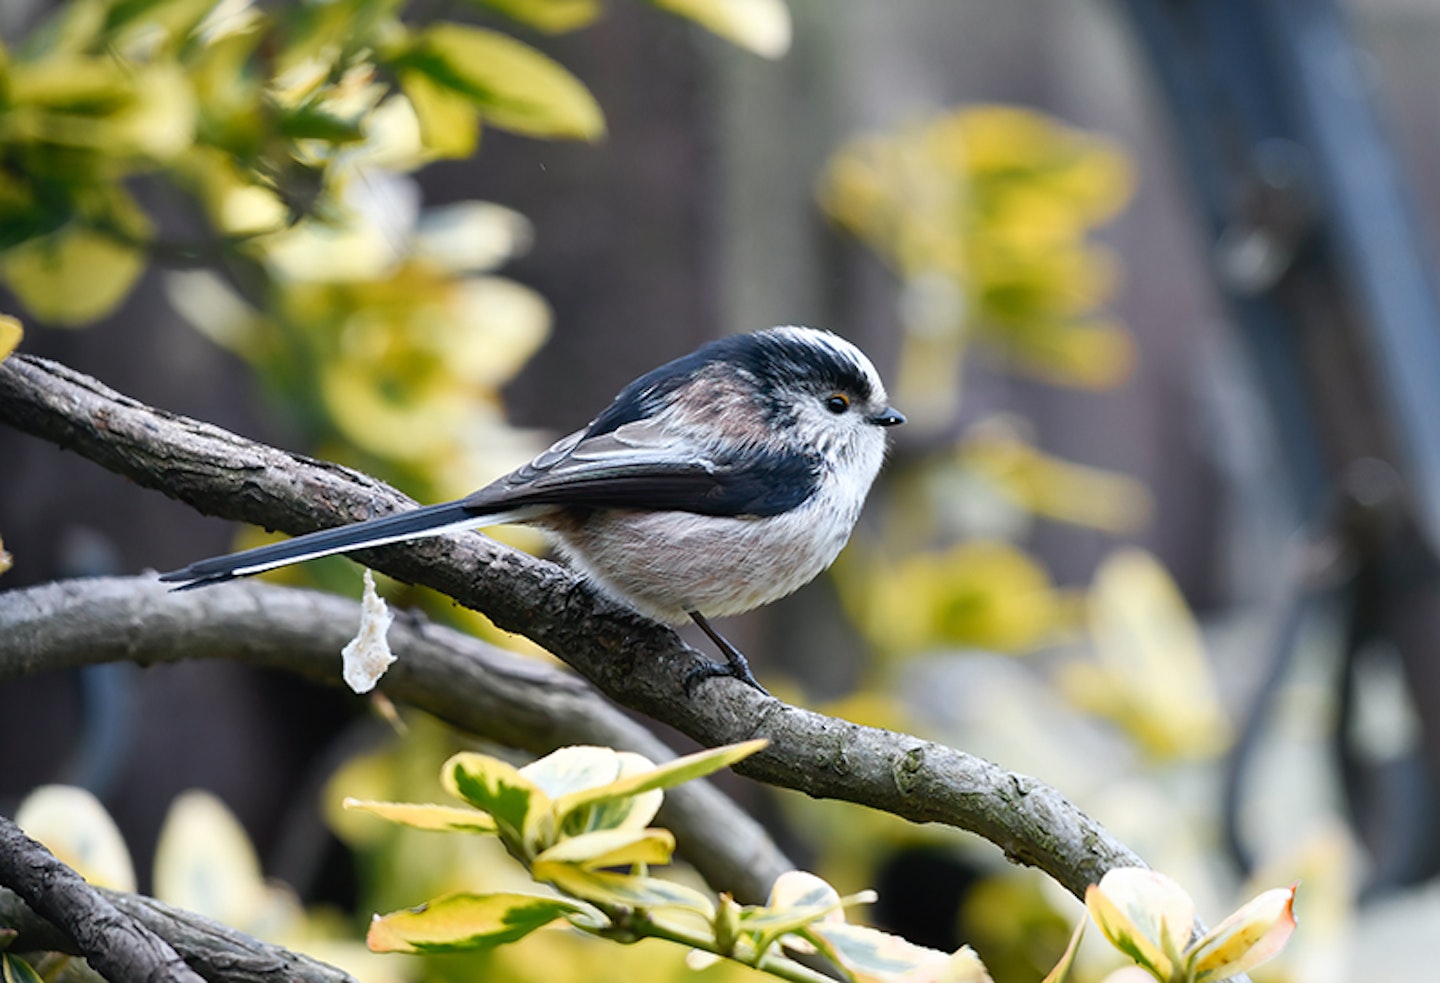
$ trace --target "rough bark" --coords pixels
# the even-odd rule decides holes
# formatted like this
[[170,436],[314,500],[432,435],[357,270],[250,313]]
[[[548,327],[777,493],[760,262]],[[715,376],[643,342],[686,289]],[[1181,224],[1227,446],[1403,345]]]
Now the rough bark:
[[[1141,864],[1137,856],[1048,785],[960,751],[904,734],[863,727],[783,703],[733,681],[717,678],[688,693],[684,681],[701,658],[670,630],[599,596],[569,572],[472,533],[368,551],[356,558],[400,580],[425,584],[489,616],[498,626],[525,635],[557,655],[615,700],[683,731],[707,746],[764,736],[771,746],[736,769],[758,780],[820,796],[864,804],[918,822],[942,822],[983,835],[1015,862],[1037,866],[1078,896],[1112,866]],[[0,419],[206,512],[296,534],[411,507],[410,500],[373,479],[344,468],[251,442],[218,428],[145,406],[61,365],[18,355],[0,364]]]
[[[193,913],[174,908],[146,896],[96,888],[97,892],[120,912],[164,939],[197,973],[213,983],[356,983],[354,978],[346,972],[312,958],[256,939]],[[20,952],[42,951],[84,955],[80,947],[67,932],[34,912],[17,894],[0,887],[0,923],[19,932],[11,947]]]
[[80,876],[6,818],[0,816],[0,884],[11,889],[37,913],[64,931],[74,942],[91,967],[110,980],[140,983],[202,983],[202,979],[165,940],[141,923],[126,916]]

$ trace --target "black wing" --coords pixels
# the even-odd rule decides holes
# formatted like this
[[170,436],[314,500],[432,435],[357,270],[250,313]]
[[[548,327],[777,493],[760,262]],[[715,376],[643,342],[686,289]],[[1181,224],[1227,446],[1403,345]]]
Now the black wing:
[[592,434],[593,428],[570,435],[520,469],[462,500],[463,506],[480,514],[534,506],[587,507],[689,512],[718,516],[772,516],[793,509],[811,496],[818,485],[822,464],[815,455],[756,452],[718,452],[699,458],[690,446],[683,446],[657,422],[645,420],[628,423],[604,434]]

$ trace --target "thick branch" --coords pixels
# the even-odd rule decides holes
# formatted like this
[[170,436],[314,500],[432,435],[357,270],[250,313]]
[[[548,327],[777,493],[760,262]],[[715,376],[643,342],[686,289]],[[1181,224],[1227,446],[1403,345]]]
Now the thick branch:
[[0,816],[0,883],[14,891],[35,911],[66,932],[74,941],[93,969],[110,980],[143,983],[204,983],[165,940],[143,925],[126,916],[43,846],[24,834],[11,820]]
[[[975,832],[997,844],[1012,860],[1040,867],[1078,897],[1110,867],[1141,863],[1134,854],[1047,785],[956,750],[906,735],[856,725],[781,703],[738,683],[715,679],[690,695],[683,684],[699,658],[673,632],[604,599],[563,569],[470,533],[370,551],[360,558],[393,577],[430,586],[487,615],[503,628],[524,634],[564,659],[615,700],[679,728],[706,745],[765,736],[772,746],[736,769],[749,776],[816,796],[857,802],[919,822],[942,822]],[[160,490],[204,512],[296,533],[409,508],[411,501],[381,483],[347,469],[259,445],[215,427],[147,407],[61,365],[17,354],[0,365],[0,419],[83,455],[145,486]]]
[[[259,940],[201,916],[168,906],[144,895],[97,889],[119,911],[164,939],[207,981],[230,983],[357,983],[348,973],[307,956]],[[0,924],[19,931],[12,948],[18,951],[51,951],[82,955],[80,948],[67,933],[33,912],[16,894],[0,888]]]
[[[214,590],[171,592],[152,577],[80,579],[0,594],[0,682],[49,670],[122,660],[147,665],[199,658],[223,658],[259,667],[284,669],[328,685],[341,685],[339,652],[360,624],[360,605],[343,597],[249,581]],[[509,653],[418,616],[399,616],[391,628],[388,641],[399,659],[379,684],[388,697],[430,712],[469,732],[541,755],[568,744],[599,744],[639,752],[657,761],[673,757],[673,752],[648,730],[601,697],[585,681],[562,669]],[[757,822],[707,782],[693,782],[667,792],[661,821],[676,833],[682,853],[712,885],[750,903],[763,902],[775,877],[792,866]]]

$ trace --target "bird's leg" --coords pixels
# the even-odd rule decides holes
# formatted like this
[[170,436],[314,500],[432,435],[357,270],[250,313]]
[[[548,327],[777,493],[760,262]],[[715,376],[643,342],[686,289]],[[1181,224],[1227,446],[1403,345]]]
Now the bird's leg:
[[766,696],[770,695],[753,675],[744,655],[714,629],[698,611],[690,611],[689,616],[716,645],[727,660],[725,664],[714,663],[698,668],[690,673],[685,682],[687,692],[692,690],[702,680],[719,676],[730,676],[747,684]]

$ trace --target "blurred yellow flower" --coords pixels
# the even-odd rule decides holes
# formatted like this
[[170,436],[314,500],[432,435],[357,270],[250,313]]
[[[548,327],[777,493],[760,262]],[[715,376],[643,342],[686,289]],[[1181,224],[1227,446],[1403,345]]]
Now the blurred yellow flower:
[[73,786],[47,785],[31,791],[21,803],[14,817],[17,825],[31,837],[45,845],[59,859],[94,885],[122,891],[136,891],[136,878],[128,851],[118,828],[99,800],[87,790]]
[[[831,218],[873,248],[903,280],[901,315],[915,353],[902,353],[897,392],[908,408],[936,424],[953,414],[958,365],[966,340],[979,336],[1004,351],[1020,366],[1053,381],[1088,387],[1110,386],[1128,370],[1133,358],[1128,335],[1099,313],[1114,291],[1118,266],[1109,252],[1087,240],[1091,227],[1112,217],[1130,196],[1134,178],[1128,160],[1112,144],[1032,111],[1004,106],[972,106],[906,127],[892,135],[859,137],[833,157],[822,184],[819,200]],[[936,280],[951,282],[953,291],[936,289]]]
[[970,472],[985,478],[1030,512],[1048,518],[1118,533],[1136,531],[1148,521],[1152,510],[1152,498],[1143,484],[1127,476],[1069,462],[1045,453],[1023,440],[1005,420],[996,417],[973,427],[959,448],[960,463]]
[[836,572],[847,607],[873,646],[881,652],[895,654],[910,653],[941,646],[969,646],[1007,652],[1021,652],[1039,645],[1068,623],[1068,607],[1054,589],[1044,569],[1022,551],[1001,541],[979,540],[962,543],[942,552],[918,552],[890,565],[872,561],[844,560]]

